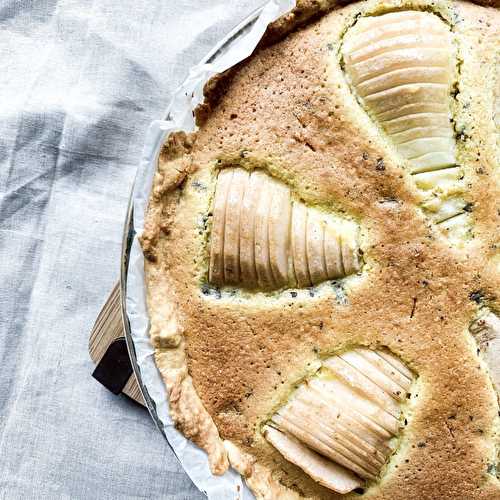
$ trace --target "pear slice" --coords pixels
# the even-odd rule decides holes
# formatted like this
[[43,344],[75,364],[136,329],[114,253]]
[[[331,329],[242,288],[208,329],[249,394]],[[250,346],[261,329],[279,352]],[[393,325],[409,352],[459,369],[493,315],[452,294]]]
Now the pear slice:
[[339,232],[337,230],[334,225],[326,223],[324,230],[324,252],[328,278],[331,279],[335,279],[346,275],[343,265],[342,258],[341,245]]
[[386,121],[382,122],[385,131],[392,137],[396,136],[396,140],[399,136],[396,134],[417,128],[438,128],[452,131],[449,117],[447,112],[422,112],[420,113],[414,113],[402,116]]
[[288,270],[290,235],[291,207],[290,190],[285,185],[274,180],[270,180],[274,189],[274,196],[272,197],[269,215],[269,248],[271,269],[275,282],[278,287],[284,287],[289,281]]
[[392,397],[370,380],[367,376],[350,365],[339,356],[335,356],[326,360],[323,364],[335,374],[357,391],[361,392],[366,398],[377,404],[396,419],[400,417],[400,411],[396,402]]
[[383,124],[387,132],[391,132],[388,128],[386,122],[394,121],[399,118],[401,121],[400,130],[404,130],[411,127],[406,125],[406,121],[412,117],[415,119],[415,123],[411,126],[416,127],[428,124],[417,120],[425,118],[423,116],[419,117],[418,115],[426,115],[430,117],[441,114],[440,119],[430,125],[441,125],[445,126],[450,123],[449,109],[448,102],[435,102],[424,100],[412,103],[377,114],[378,121]]
[[262,177],[261,190],[255,216],[255,239],[254,243],[255,253],[255,263],[259,287],[266,289],[270,289],[276,286],[272,275],[269,251],[269,212],[273,195],[274,197],[275,187],[267,175],[260,171],[256,171],[254,175]]
[[419,138],[402,143],[399,143],[397,147],[400,154],[406,158],[413,159],[432,152],[443,152],[450,153],[452,158],[454,158],[454,147],[455,143],[454,139],[445,137],[425,137],[423,138]]
[[344,384],[337,380],[328,380],[320,379],[309,381],[309,386],[316,397],[325,400],[330,405],[337,405],[340,410],[347,414],[365,430],[365,439],[371,439],[373,444],[382,451],[391,447],[388,443],[393,434],[393,430],[398,431],[399,425],[392,416],[372,403],[355,393]]
[[[445,138],[449,140],[453,137],[453,130],[448,125],[444,127],[442,126],[437,127],[433,126],[420,126],[413,128],[404,130],[398,133],[392,134],[392,139],[396,145],[404,144],[417,139],[434,138]],[[452,146],[454,146],[454,141]]]
[[[387,23],[385,15],[383,16],[360,18],[355,26],[349,31],[344,39],[343,48],[343,53],[346,60],[349,55],[354,56],[355,53],[361,51],[365,48],[375,45],[379,42],[384,40],[406,36],[410,33],[420,33],[425,31],[431,37],[436,37],[443,34],[443,29],[441,25],[436,25],[424,17],[417,18],[408,16],[404,19],[401,19],[397,22]],[[376,21],[382,19],[382,23]]]
[[372,447],[367,446],[365,442],[358,438],[353,440],[350,438],[353,434],[346,430],[338,421],[340,417],[337,413],[336,417],[330,412],[323,415],[315,412],[314,408],[300,400],[299,398],[294,398],[281,412],[285,411],[290,415],[296,415],[310,422],[312,428],[316,428],[319,432],[318,436],[326,442],[333,439],[337,441],[340,447],[344,447],[345,451],[339,448],[340,452],[355,462],[376,474],[378,470],[385,462],[385,456]]
[[430,39],[435,40],[443,36],[443,30],[430,27],[426,21],[412,21],[408,20],[399,23],[368,27],[368,30],[362,33],[356,28],[366,19],[374,19],[372,18],[361,18],[354,27],[349,30],[342,44],[342,52],[346,65],[351,64],[365,57],[371,52],[375,55],[385,50],[384,41],[397,40],[406,37],[410,34],[420,36],[425,29]]
[[341,235],[341,250],[344,273],[347,276],[355,273],[360,270],[360,265],[358,255],[358,249],[356,241],[356,235],[351,231],[347,228]]
[[345,52],[345,60],[347,64],[352,64],[366,60],[385,53],[392,52],[396,50],[413,49],[421,47],[426,48],[439,48],[442,44],[442,33],[434,33],[426,34],[412,30],[411,32],[375,40],[370,44],[359,48],[354,51]]
[[362,356],[379,370],[392,380],[407,393],[409,392],[412,383],[411,372],[406,372],[410,375],[406,375],[401,372],[380,355],[380,352],[365,348],[357,348],[353,350],[361,356]]
[[411,371],[395,356],[387,351],[377,350],[376,354],[381,357],[385,360],[392,366],[398,370],[401,374],[405,376],[410,380],[412,380],[413,376]]
[[344,38],[342,50],[344,58],[347,64],[369,55],[392,51],[405,48],[438,47],[451,43],[450,28],[437,16],[429,13],[409,10],[359,18],[354,26],[348,30]]
[[[456,52],[450,28],[436,15],[425,12],[402,11],[398,12],[361,18],[345,35],[342,50],[347,75],[353,89],[357,93],[370,116],[379,123],[393,142],[399,154],[406,160],[411,174],[419,174],[443,170],[456,166],[456,149],[454,129],[451,120],[451,91],[456,75]],[[435,223],[445,222],[459,216],[463,207],[458,196],[450,196],[447,201],[444,190],[457,191],[460,187],[451,183],[446,175],[415,178],[419,185],[427,185],[424,190],[432,189],[435,193],[424,201],[422,207]],[[444,225],[445,233],[457,240],[465,237],[465,233],[460,231],[457,220]],[[463,217],[464,222],[471,219]]]
[[254,233],[255,223],[255,215],[259,201],[259,197],[262,190],[262,176],[256,175],[257,171],[252,171],[249,176],[241,204],[240,223],[240,281],[247,287],[252,288],[257,285],[257,272],[255,268],[255,237]]
[[306,250],[307,254],[307,259],[309,274],[312,284],[316,284],[328,279],[328,277],[324,253],[324,224],[316,214],[311,210],[309,210],[307,220]]
[[360,18],[355,27],[358,33],[370,33],[375,28],[385,28],[390,27],[396,24],[404,22],[408,23],[407,28],[405,32],[412,32],[416,24],[420,23],[429,30],[442,28],[443,24],[436,15],[416,10],[406,10],[404,11],[399,11],[391,12],[381,15],[369,16]]
[[402,401],[406,398],[406,391],[398,383],[387,377],[385,373],[381,371],[362,356],[354,350],[342,353],[339,357],[362,373],[383,390],[395,399]]
[[230,188],[233,175],[233,169],[223,169],[218,173],[213,211],[210,252],[209,273],[209,281],[220,286],[224,283],[224,242],[226,205],[228,193]]
[[237,284],[240,280],[240,215],[242,204],[243,195],[248,181],[249,173],[244,169],[236,167],[233,171],[233,175],[229,191],[227,197],[225,217],[224,250],[224,280],[226,284]]
[[455,157],[454,152],[438,151],[440,152],[430,152],[409,160],[411,174],[426,172],[432,171],[448,167],[455,164]]
[[451,166],[455,164],[455,141],[451,138],[431,137],[417,139],[402,144],[398,144],[397,148],[402,156],[410,160],[411,167],[413,173],[432,170],[435,166],[441,168]]
[[405,84],[370,95],[365,98],[366,105],[369,111],[375,115],[386,112],[398,107],[413,103],[417,103],[423,101],[445,102],[449,97],[449,89],[447,85],[436,83],[417,83],[415,84]]
[[418,48],[397,49],[371,57],[347,66],[349,75],[353,83],[357,86],[361,83],[372,78],[400,69],[412,67],[450,67],[450,51],[446,48],[422,47]]
[[399,69],[368,79],[358,85],[357,90],[359,95],[363,97],[396,87],[401,85],[421,83],[433,83],[450,84],[450,71],[440,67],[411,67]]
[[392,449],[387,445],[386,441],[391,435],[377,424],[350,406],[344,401],[338,401],[328,393],[322,394],[318,390],[307,382],[299,388],[295,394],[296,399],[303,402],[312,408],[320,414],[327,416],[331,422],[335,421],[337,428],[344,429],[345,434],[351,437],[351,441],[355,442],[357,446],[383,458]]
[[361,486],[363,482],[347,469],[330,461],[313,451],[296,439],[270,426],[264,427],[264,436],[286,459],[299,467],[314,480],[323,486],[341,494],[345,494]]
[[307,222],[308,211],[304,204],[294,201],[292,207],[292,219],[291,238],[293,262],[294,272],[297,283],[299,287],[307,287],[312,285],[308,269],[306,240]]
[[439,223],[439,228],[453,240],[458,243],[467,240],[470,226],[470,220],[469,222],[470,215],[467,213],[461,213],[461,214],[451,217]]

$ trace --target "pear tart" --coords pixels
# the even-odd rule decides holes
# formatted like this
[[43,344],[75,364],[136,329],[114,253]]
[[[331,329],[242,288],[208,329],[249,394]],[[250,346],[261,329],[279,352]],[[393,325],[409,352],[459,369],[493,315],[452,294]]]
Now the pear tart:
[[498,122],[500,16],[497,7],[444,0],[369,0],[357,3],[299,0],[295,9],[272,25],[252,57],[207,84],[205,102],[196,110],[197,132],[171,134],[161,149],[141,242],[144,252],[151,340],[174,424],[186,436],[206,452],[212,474],[222,475],[231,467],[240,473],[257,499],[329,499],[362,496],[379,499],[500,499],[500,482],[497,475],[500,445],[499,389],[500,318],[500,201]]

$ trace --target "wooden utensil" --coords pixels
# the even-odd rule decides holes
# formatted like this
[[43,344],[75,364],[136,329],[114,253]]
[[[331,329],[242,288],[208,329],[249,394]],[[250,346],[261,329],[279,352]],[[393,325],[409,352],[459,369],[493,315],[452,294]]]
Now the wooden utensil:
[[92,376],[115,394],[123,393],[145,407],[145,403],[132,367],[126,346],[124,328],[121,307],[121,289],[119,281],[114,287],[99,314],[91,331],[89,342],[89,354],[96,367]]

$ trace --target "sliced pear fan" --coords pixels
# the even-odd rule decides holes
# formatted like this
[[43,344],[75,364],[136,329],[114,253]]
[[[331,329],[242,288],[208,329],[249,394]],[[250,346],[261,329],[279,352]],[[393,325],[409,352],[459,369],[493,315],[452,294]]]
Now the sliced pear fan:
[[[455,194],[466,189],[461,176],[451,177],[452,172],[424,177],[425,173],[442,172],[447,169],[457,172],[455,135],[451,118],[451,94],[456,75],[456,54],[450,29],[442,20],[432,13],[413,11],[403,11],[376,16],[362,17],[345,35],[342,50],[346,73],[353,90],[360,98],[367,112],[384,130],[392,141],[398,153],[407,160],[410,173],[414,175],[417,187],[425,192],[422,207],[436,224],[440,224],[444,233],[457,241],[466,237],[470,223],[469,217],[465,215],[447,224],[443,223],[464,213],[465,199]],[[466,227],[460,228],[459,223],[465,223]]]
[[405,400],[414,378],[412,372],[397,358],[387,351],[376,351],[365,348],[358,348],[324,360],[319,372],[313,379],[303,382],[284,405],[274,414],[263,430],[264,436],[287,460],[300,467],[317,482],[339,493],[346,493],[364,484],[364,480],[375,480],[393,450],[392,438],[400,433],[401,402]]
[[355,224],[324,214],[313,208],[306,207],[302,202],[293,200],[288,187],[260,170],[248,171],[242,168],[224,168],[218,175],[213,208],[213,218],[210,247],[209,282],[218,285],[235,285],[247,288],[258,288],[269,290],[291,287],[308,287],[330,279],[340,278],[358,272],[361,266],[357,238],[358,229]]

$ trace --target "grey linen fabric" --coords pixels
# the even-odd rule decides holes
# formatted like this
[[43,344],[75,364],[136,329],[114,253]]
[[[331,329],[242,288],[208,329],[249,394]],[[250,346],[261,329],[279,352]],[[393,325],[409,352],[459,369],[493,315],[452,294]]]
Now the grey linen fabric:
[[0,211],[0,499],[120,499],[147,498],[192,499],[203,498],[184,473],[145,410],[121,396],[115,397],[90,377],[93,367],[87,352],[88,335],[97,314],[118,276],[122,228],[128,198],[149,121],[162,117],[172,93],[193,65],[227,32],[257,6],[252,0],[225,1],[221,0],[0,0]]

